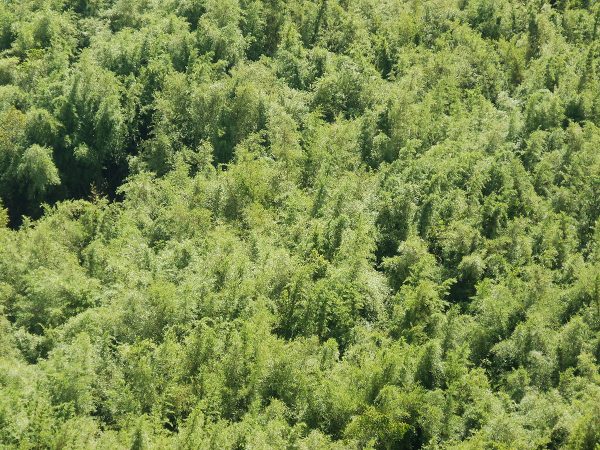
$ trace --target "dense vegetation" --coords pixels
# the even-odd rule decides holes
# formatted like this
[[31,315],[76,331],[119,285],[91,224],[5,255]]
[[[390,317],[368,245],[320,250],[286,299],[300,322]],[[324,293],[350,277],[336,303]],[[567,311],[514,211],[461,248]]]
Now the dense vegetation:
[[380,449],[425,448],[488,449],[599,448],[600,428],[600,3],[580,0],[0,0],[0,316],[0,447],[26,449]]

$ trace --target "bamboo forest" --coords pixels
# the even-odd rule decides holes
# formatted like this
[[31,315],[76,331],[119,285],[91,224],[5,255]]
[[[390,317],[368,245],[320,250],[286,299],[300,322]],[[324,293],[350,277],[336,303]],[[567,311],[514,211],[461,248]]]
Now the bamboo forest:
[[600,0],[0,0],[0,449],[197,450],[600,449]]

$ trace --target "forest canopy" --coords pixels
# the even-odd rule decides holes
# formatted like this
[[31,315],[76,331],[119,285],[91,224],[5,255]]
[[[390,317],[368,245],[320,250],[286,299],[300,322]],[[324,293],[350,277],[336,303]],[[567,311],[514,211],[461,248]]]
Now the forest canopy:
[[483,449],[600,449],[600,2],[579,0],[0,0],[0,447],[8,449]]

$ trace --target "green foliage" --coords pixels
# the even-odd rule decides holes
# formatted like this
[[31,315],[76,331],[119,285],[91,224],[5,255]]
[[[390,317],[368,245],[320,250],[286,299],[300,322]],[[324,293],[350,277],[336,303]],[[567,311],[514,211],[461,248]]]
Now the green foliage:
[[437,448],[482,449],[598,448],[600,441],[600,76],[598,42],[600,8],[593,1],[391,0],[7,0],[0,2],[0,447],[26,449],[370,449]]
[[30,199],[44,193],[48,186],[56,185],[60,183],[58,171],[53,162],[51,153],[51,149],[34,145],[24,151],[19,164],[16,169],[17,171],[17,177],[21,182],[27,186],[27,194]]

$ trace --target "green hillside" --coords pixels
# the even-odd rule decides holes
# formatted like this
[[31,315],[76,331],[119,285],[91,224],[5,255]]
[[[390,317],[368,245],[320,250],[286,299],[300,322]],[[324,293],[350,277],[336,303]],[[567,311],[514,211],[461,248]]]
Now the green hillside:
[[571,0],[0,0],[0,449],[378,450],[407,449],[600,449],[600,1]]

